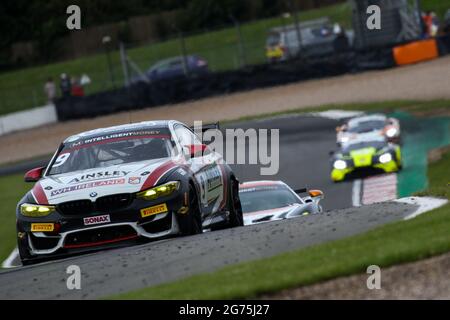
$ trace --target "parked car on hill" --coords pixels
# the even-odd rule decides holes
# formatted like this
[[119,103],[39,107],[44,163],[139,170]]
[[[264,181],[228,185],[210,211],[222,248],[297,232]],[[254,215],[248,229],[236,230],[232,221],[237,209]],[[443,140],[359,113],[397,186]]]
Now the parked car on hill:
[[144,75],[132,78],[130,82],[135,83],[140,81],[144,81],[148,82],[162,80],[168,80],[190,76],[194,77],[208,74],[209,72],[208,61],[205,59],[197,55],[190,55],[183,58],[182,56],[174,57],[159,61],[146,71]]
[[353,31],[345,31],[343,27],[338,24],[334,24],[327,18],[322,18],[305,22],[299,24],[300,36],[299,36],[296,25],[291,25],[273,28],[269,32],[266,43],[266,57],[270,62],[281,61],[285,61],[298,56],[307,57],[313,57],[330,55],[339,52],[348,50],[352,46],[354,34]]

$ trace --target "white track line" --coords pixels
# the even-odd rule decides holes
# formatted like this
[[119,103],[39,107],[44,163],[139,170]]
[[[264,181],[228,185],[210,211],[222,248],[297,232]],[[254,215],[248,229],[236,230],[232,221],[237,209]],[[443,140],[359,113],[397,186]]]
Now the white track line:
[[358,207],[361,206],[361,194],[362,180],[358,179],[356,181],[355,179],[353,183],[352,194],[352,203],[354,207]]
[[327,110],[329,111],[309,113],[314,116],[326,118],[334,120],[340,120],[348,118],[352,118],[358,116],[364,115],[365,113],[360,111],[340,110]]
[[2,264],[2,268],[12,268],[17,266],[12,263],[18,258],[19,254],[18,250],[19,249],[15,248],[8,257]]
[[448,199],[442,199],[430,197],[410,197],[406,198],[395,200],[397,202],[411,204],[419,206],[417,210],[413,213],[405,217],[404,220],[409,220],[414,218],[424,213],[438,208],[443,206],[448,203]]

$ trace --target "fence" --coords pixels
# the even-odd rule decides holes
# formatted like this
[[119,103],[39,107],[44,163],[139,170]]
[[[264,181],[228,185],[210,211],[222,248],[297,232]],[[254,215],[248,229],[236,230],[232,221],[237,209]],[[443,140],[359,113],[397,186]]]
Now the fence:
[[[126,43],[127,54],[140,70],[145,71],[156,62],[167,58],[184,54],[198,54],[208,61],[210,70],[214,72],[236,70],[266,62],[265,47],[268,30],[274,27],[291,24],[295,21],[289,14],[268,19],[258,20],[242,24],[230,19],[230,24],[211,30],[187,34],[173,29],[173,35],[163,41],[146,43]],[[0,75],[0,114],[6,114],[12,112],[40,106],[45,104],[47,100],[43,89],[44,84],[50,75],[58,85],[60,73],[79,77],[84,74],[88,75],[91,80],[90,84],[84,87],[85,95],[121,88],[125,82],[124,75],[118,48],[105,43],[102,50],[91,56],[50,65],[37,67]],[[345,3],[333,6],[305,12],[300,14],[300,21],[315,19],[327,15],[333,21],[339,22],[348,27],[351,25],[351,7]]]

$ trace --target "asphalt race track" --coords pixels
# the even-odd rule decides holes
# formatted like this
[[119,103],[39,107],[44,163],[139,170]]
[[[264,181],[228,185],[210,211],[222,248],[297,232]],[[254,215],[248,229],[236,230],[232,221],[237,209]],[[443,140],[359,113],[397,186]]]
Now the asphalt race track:
[[[233,124],[233,127],[252,128],[280,129],[280,170],[276,177],[260,177],[259,165],[232,165],[240,181],[268,179],[283,180],[294,188],[306,187],[323,190],[326,198],[322,203],[325,210],[333,210],[317,215],[226,230],[206,233],[191,237],[168,239],[136,246],[105,251],[32,266],[0,271],[0,299],[73,299],[84,298],[93,299],[171,281],[191,275],[216,270],[227,265],[271,256],[307,246],[341,238],[360,233],[389,222],[402,219],[416,210],[415,205],[392,202],[365,207],[340,210],[334,210],[352,207],[352,182],[333,184],[329,177],[329,152],[335,148],[335,133],[336,121],[312,116],[284,116],[284,117]],[[82,290],[68,290],[66,286],[66,267],[73,264],[78,265],[82,272]]]
[[348,208],[352,206],[352,181],[335,184],[330,179],[330,171],[329,152],[336,149],[336,131],[337,121],[320,117],[291,115],[271,119],[232,124],[231,128],[241,128],[245,130],[249,128],[262,129],[280,129],[280,159],[279,173],[275,176],[260,176],[260,165],[231,165],[241,182],[255,180],[282,180],[295,189],[307,187],[311,189],[319,189],[325,192],[325,199],[321,202],[325,210]]
[[[166,240],[133,247],[112,250],[29,267],[25,267],[3,272],[0,276],[0,299],[94,299],[135,289],[171,281],[191,275],[215,270],[224,266],[265,257],[311,245],[341,238],[369,230],[379,225],[404,218],[415,210],[417,206],[392,202],[379,205],[341,210],[310,216],[207,233],[189,237]],[[81,290],[68,290],[66,286],[67,275],[66,268],[73,264],[78,265],[82,271]]]

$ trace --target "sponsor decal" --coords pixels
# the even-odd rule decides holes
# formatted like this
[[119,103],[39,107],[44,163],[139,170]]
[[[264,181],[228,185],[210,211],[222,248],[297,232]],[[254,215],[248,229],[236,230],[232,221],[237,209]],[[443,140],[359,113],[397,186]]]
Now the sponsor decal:
[[93,225],[106,223],[110,223],[110,215],[103,215],[99,216],[87,217],[83,219],[84,225]]
[[130,138],[138,136],[155,136],[160,135],[161,131],[159,130],[148,130],[144,131],[135,131],[116,133],[99,136],[75,142],[70,145],[70,148],[73,148],[82,146],[88,144],[96,143],[101,142],[107,140],[127,138]]
[[282,190],[286,188],[283,188],[285,187],[273,185],[275,186],[267,186],[249,187],[241,187],[239,190],[240,193],[252,192],[259,191],[265,191],[278,190]]
[[140,210],[141,214],[141,216],[145,218],[146,217],[153,215],[164,213],[168,211],[167,205],[164,203],[162,204],[146,208]]
[[79,190],[97,187],[107,186],[114,185],[122,184],[126,183],[124,178],[120,179],[115,179],[103,181],[92,182],[63,188],[51,191],[51,196],[55,196],[66,193]]
[[131,184],[132,184],[136,185],[141,183],[141,178],[139,177],[131,177],[128,179],[128,183]]
[[52,168],[55,168],[63,165],[69,158],[71,154],[68,152],[63,152],[65,153],[61,153],[55,161],[52,166]]
[[145,176],[150,174],[150,172],[148,171],[144,171],[146,172],[141,173],[141,176]]
[[50,232],[54,231],[54,224],[52,223],[32,223],[31,226],[31,231],[34,232]]
[[113,178],[126,176],[131,171],[100,171],[102,172],[98,172],[87,174],[82,175],[69,181],[69,184],[73,184],[82,182],[87,181],[97,180],[109,178]]

